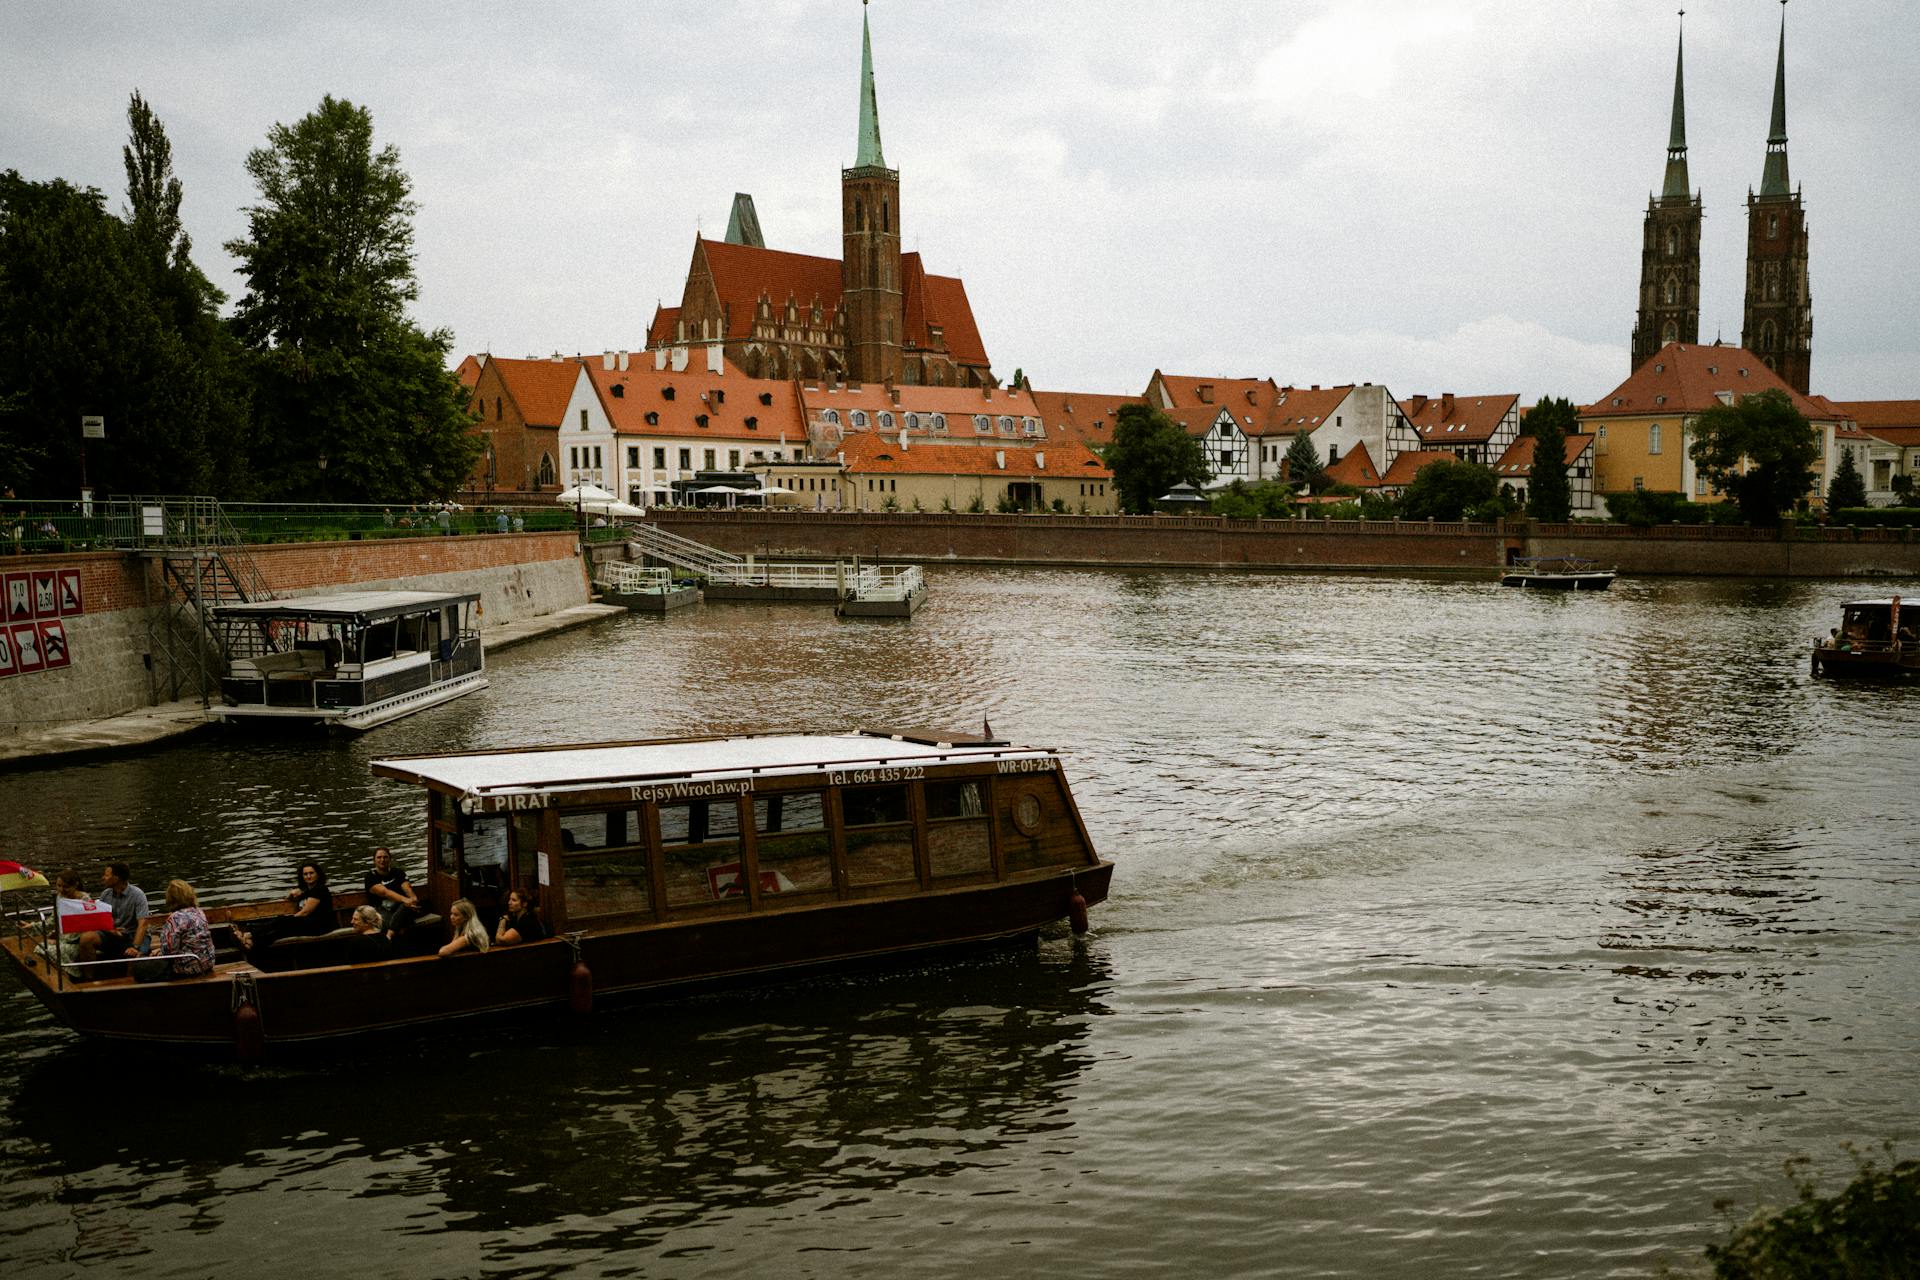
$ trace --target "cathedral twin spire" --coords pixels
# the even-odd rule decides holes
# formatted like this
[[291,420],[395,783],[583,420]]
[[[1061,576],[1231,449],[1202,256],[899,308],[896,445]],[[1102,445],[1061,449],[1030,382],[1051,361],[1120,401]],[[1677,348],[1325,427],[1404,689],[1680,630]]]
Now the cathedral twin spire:
[[863,2],[863,39],[859,118],[859,132],[855,168],[885,168],[878,118],[877,98],[875,90],[870,32]]

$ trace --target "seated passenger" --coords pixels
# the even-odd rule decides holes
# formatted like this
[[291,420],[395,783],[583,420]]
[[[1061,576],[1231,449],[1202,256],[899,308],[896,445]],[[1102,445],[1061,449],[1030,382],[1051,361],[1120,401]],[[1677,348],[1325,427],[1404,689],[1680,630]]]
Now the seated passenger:
[[344,954],[348,963],[354,964],[385,960],[392,957],[392,944],[379,911],[371,905],[363,905],[355,909],[351,922],[353,936],[344,941]]
[[183,880],[173,879],[166,884],[164,899],[165,917],[159,933],[159,954],[136,963],[134,977],[140,981],[159,981],[200,976],[211,972],[215,965],[215,948],[206,917],[197,904],[197,896],[193,888]]
[[130,869],[124,862],[114,862],[103,866],[98,900],[112,909],[115,930],[126,943],[128,949],[144,954],[149,945],[146,936],[149,907],[145,893],[130,881]]
[[257,957],[275,942],[284,937],[317,935],[331,932],[335,927],[332,897],[323,868],[315,860],[300,863],[298,885],[286,895],[293,908],[292,914],[256,920],[250,930],[235,924],[234,932],[250,960],[257,962]]
[[381,919],[381,928],[389,940],[395,939],[411,925],[418,914],[420,903],[406,874],[393,866],[390,850],[383,845],[374,849],[372,869],[364,876],[364,886],[370,905],[375,907]]
[[493,944],[503,946],[539,941],[547,937],[547,931],[534,909],[528,893],[517,888],[509,894],[507,908],[497,923]]
[[[80,872],[69,870],[58,874],[55,879],[56,893],[68,906],[55,905],[58,924],[58,962],[64,966],[78,966],[67,971],[77,982],[122,976],[123,967],[103,965],[96,962],[118,960],[126,954],[126,943],[117,932],[106,926],[111,920],[111,907],[88,896],[82,888]],[[101,927],[87,927],[78,920],[98,916]]]
[[439,949],[437,954],[442,957],[448,957],[464,952],[484,953],[490,948],[490,940],[484,926],[479,922],[474,905],[469,900],[459,899],[454,902],[449,909],[452,932],[451,940]]

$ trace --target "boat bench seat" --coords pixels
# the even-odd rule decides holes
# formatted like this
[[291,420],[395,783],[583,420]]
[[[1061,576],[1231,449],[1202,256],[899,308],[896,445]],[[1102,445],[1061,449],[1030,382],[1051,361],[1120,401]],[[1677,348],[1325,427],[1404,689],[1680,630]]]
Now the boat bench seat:
[[[324,934],[288,936],[274,941],[256,963],[262,970],[277,971],[323,967],[346,963],[344,941],[355,934],[351,926],[343,926]],[[418,915],[409,929],[395,942],[394,954],[400,956],[425,954],[437,948],[442,917],[431,912]]]

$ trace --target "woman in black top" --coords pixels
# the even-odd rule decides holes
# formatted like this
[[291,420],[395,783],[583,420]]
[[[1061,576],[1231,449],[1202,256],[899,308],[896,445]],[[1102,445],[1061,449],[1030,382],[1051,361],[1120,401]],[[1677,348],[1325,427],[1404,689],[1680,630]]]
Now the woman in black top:
[[234,932],[251,960],[280,938],[324,934],[332,931],[336,926],[332,897],[323,868],[315,861],[301,863],[298,873],[299,884],[286,895],[294,909],[292,915],[276,916],[255,922],[251,931],[235,926]]
[[535,912],[528,894],[524,890],[515,889],[509,893],[507,909],[500,917],[496,927],[495,944],[500,946],[539,941],[548,936],[544,926]]

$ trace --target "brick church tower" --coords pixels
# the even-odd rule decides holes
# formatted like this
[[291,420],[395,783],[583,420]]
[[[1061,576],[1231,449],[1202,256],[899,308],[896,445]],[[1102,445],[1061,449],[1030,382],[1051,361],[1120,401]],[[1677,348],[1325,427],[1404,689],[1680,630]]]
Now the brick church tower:
[[842,294],[848,349],[848,377],[859,382],[898,381],[901,373],[904,320],[898,172],[887,168],[883,157],[875,91],[869,26],[863,11],[863,44],[858,146],[855,164],[842,172],[843,227]]
[[1783,12],[1771,123],[1762,184],[1757,196],[1749,189],[1748,259],[1742,345],[1754,353],[1785,382],[1803,395],[1809,392],[1810,379],[1812,316],[1808,263],[1808,241],[1801,195],[1790,187],[1786,130],[1784,16]]
[[1685,131],[1684,88],[1684,38],[1683,34],[1676,65],[1672,121],[1663,192],[1650,200],[1644,222],[1642,268],[1637,319],[1633,334],[1631,368],[1635,371],[1664,346],[1672,342],[1697,343],[1699,323],[1702,205],[1700,197],[1690,189]]

